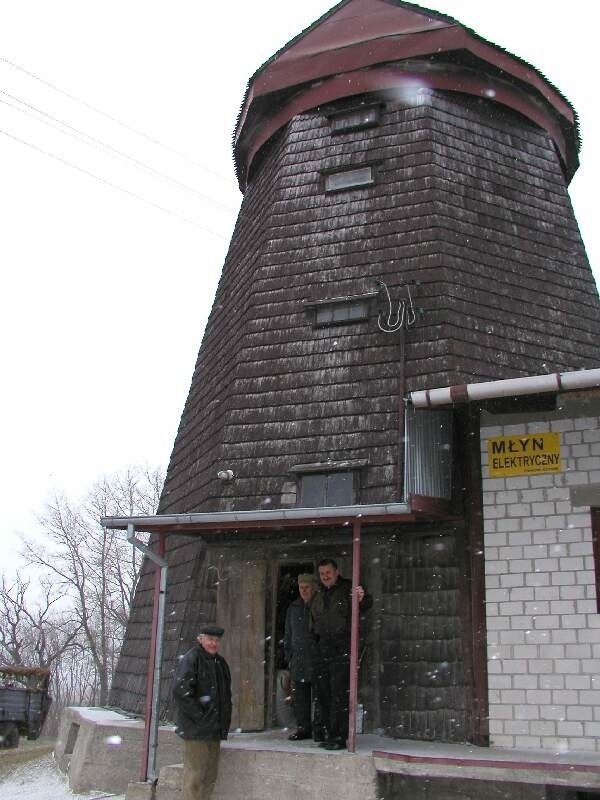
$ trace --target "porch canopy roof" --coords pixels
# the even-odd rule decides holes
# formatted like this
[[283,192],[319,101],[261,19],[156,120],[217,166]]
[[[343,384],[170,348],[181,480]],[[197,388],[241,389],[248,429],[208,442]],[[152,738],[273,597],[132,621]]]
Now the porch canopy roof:
[[125,517],[103,517],[101,523],[104,527],[124,530],[132,528],[139,532],[159,533],[204,534],[243,530],[267,530],[300,527],[325,527],[334,525],[348,525],[358,519],[362,525],[380,525],[388,523],[407,523],[437,519],[449,516],[449,503],[442,500],[412,494],[408,503],[386,503],[329,507],[277,509],[222,512],[197,512]]
[[[163,645],[167,563],[164,559],[166,534],[215,534],[226,532],[280,530],[284,528],[318,528],[336,526],[348,527],[352,540],[352,600],[351,623],[349,727],[348,747],[351,752],[355,751],[357,692],[358,635],[358,599],[355,588],[359,585],[360,559],[360,534],[362,526],[391,523],[407,523],[450,517],[450,504],[442,500],[412,494],[408,503],[391,503],[329,507],[277,509],[223,512],[198,512],[129,517],[103,517],[100,522],[106,528],[127,530],[127,539],[154,562],[155,568],[151,642],[146,693],[145,731],[140,774],[142,782],[155,777],[158,739],[158,695]],[[149,547],[136,539],[135,532],[145,532],[159,535],[156,548]]]

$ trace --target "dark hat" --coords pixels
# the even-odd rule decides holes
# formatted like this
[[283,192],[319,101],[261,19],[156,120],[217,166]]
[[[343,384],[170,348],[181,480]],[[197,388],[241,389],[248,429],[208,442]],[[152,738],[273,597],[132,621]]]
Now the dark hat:
[[202,635],[218,637],[222,637],[224,633],[224,628],[217,626],[213,624],[206,624],[201,626],[199,630],[198,635],[202,636]]

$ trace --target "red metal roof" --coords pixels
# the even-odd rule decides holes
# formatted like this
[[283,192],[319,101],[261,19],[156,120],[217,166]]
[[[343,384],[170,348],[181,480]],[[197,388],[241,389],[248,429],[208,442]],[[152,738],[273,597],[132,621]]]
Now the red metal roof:
[[[532,66],[483,39],[452,18],[399,0],[344,0],[279,51],[251,77],[234,134],[234,152],[238,176],[243,190],[253,158],[260,147],[283,125],[296,114],[320,104],[363,92],[389,89],[389,64],[411,60],[411,82],[416,68],[421,83],[427,87],[466,93],[493,99],[518,111],[548,131],[561,155],[569,179],[577,168],[578,137],[575,112],[567,100]],[[402,83],[403,75],[397,71],[397,82]]]

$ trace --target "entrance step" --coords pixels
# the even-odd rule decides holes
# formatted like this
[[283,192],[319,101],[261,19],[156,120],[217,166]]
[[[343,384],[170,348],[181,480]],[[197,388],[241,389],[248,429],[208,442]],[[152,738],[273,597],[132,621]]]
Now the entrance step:
[[[284,798],[288,800],[321,800],[328,797],[338,797],[344,800],[377,800],[377,778],[372,756],[338,751],[328,752],[314,749],[302,752],[246,749],[222,747],[218,778],[212,800],[263,800],[267,798]],[[181,800],[182,765],[172,765],[161,768],[156,789],[156,800]]]

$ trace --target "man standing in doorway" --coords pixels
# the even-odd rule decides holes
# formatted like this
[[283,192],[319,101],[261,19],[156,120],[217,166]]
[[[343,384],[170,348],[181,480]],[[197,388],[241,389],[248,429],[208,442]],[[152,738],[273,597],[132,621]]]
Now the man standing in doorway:
[[[352,582],[340,575],[337,564],[333,559],[323,559],[318,566],[320,586],[310,605],[310,622],[314,645],[313,654],[313,677],[314,689],[327,732],[327,738],[320,746],[330,750],[345,749],[348,736],[351,619],[352,607]],[[360,611],[367,611],[373,600],[365,592],[362,586],[356,586]]]
[[184,741],[183,778],[183,800],[210,800],[217,777],[221,740],[227,738],[231,719],[231,680],[229,668],[224,658],[218,654],[223,628],[213,625],[206,625],[200,628],[196,646],[182,656],[177,667],[173,692],[176,715],[176,732]]
[[286,614],[284,640],[284,653],[290,672],[294,712],[298,729],[288,737],[292,741],[310,739],[314,734],[316,742],[322,740],[316,722],[313,728],[312,709],[312,665],[311,640],[309,627],[310,621],[310,604],[316,590],[315,576],[309,572],[298,575],[299,597],[289,605]]

